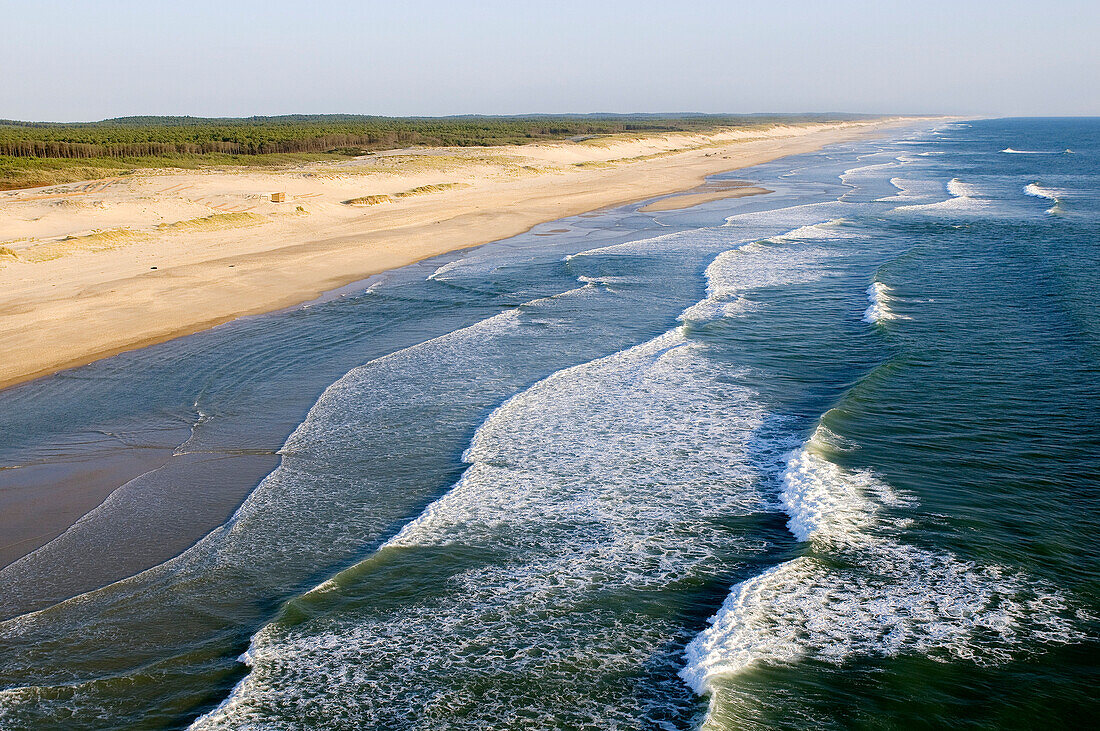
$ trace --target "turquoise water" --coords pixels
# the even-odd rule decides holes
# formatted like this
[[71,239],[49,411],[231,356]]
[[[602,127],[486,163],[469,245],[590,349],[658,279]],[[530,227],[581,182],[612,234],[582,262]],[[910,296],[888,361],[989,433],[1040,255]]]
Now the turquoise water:
[[[989,120],[913,129],[736,172],[777,192],[648,216],[632,207],[556,222],[520,237],[401,270],[303,308],[252,319],[0,393],[0,458],[5,466],[47,464],[75,443],[165,450],[164,467],[136,475],[73,529],[0,571],[0,726],[88,728],[860,728],[1077,726],[1096,719],[1098,576],[1096,492],[1100,464],[1100,123],[1095,120]],[[152,544],[236,480],[248,496],[227,521],[169,561],[147,568]],[[270,459],[273,470],[248,493],[249,459]],[[105,551],[121,559],[96,572]]]

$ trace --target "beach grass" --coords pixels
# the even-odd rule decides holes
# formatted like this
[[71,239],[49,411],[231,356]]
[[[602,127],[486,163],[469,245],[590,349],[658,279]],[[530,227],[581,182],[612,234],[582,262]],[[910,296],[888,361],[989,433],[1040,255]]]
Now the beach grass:
[[256,226],[269,222],[267,218],[258,214],[246,212],[234,212],[217,214],[169,223],[162,223],[157,225],[157,231],[169,233],[197,232]]
[[394,200],[393,196],[382,194],[376,195],[369,195],[343,201],[344,205],[363,206],[371,206],[386,203],[392,203]]
[[363,196],[343,201],[345,205],[369,206],[393,202],[398,199],[408,198],[428,194],[444,192],[448,190],[459,189],[469,187],[467,183],[450,182],[450,183],[431,184],[415,187],[411,189],[391,194],[379,194]]
[[58,259],[75,253],[107,251],[150,239],[150,234],[126,228],[117,228],[73,236],[68,236],[62,239],[34,244],[18,250],[7,249],[17,260],[29,263],[38,263]]
[[[73,235],[52,241],[35,242],[27,239],[12,240],[0,245],[0,264],[17,262],[40,263],[54,260],[74,254],[108,251],[152,239],[153,233],[134,230],[130,228],[116,228],[95,231],[85,234]],[[262,225],[269,222],[268,217],[248,212],[219,214],[157,225],[154,233],[187,233],[222,230]],[[27,241],[27,245],[17,248],[9,245]],[[306,213],[302,208],[298,213]]]
[[468,184],[451,182],[453,183],[432,184],[420,186],[394,194],[394,198],[404,198],[433,193],[442,192],[448,190],[468,187]]

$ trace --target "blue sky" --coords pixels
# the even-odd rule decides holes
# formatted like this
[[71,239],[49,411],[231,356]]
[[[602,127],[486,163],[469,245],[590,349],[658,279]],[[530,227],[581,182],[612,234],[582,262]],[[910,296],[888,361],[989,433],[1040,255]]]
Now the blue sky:
[[132,114],[187,114],[203,116],[329,112],[412,115],[665,111],[758,112],[830,111],[1015,115],[1100,115],[1100,2],[1058,1],[794,1],[572,2],[389,0],[385,2],[148,0],[0,1],[0,119],[85,120]]

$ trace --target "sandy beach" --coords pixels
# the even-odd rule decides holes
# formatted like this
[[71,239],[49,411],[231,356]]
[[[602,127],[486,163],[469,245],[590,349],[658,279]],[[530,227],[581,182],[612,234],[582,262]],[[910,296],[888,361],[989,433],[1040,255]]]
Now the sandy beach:
[[[238,317],[286,307],[379,272],[450,251],[516,235],[537,224],[596,209],[683,192],[650,204],[649,210],[668,210],[726,197],[768,193],[745,180],[734,186],[705,187],[706,177],[866,135],[913,120],[893,118],[883,120],[721,131],[705,135],[680,133],[632,138],[606,138],[513,147],[413,149],[374,154],[339,163],[320,163],[280,170],[143,171],[123,178],[0,193],[0,388],[125,351],[202,330]],[[274,203],[272,193],[283,193],[286,199]]]

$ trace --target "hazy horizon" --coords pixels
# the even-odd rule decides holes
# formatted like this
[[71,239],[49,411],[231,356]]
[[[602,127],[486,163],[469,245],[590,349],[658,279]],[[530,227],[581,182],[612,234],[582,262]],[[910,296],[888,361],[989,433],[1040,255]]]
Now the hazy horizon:
[[[156,119],[236,120],[257,119],[275,119],[287,117],[376,117],[384,119],[444,119],[485,118],[514,119],[541,118],[589,118],[648,117],[656,119],[678,119],[696,117],[797,117],[804,116],[873,118],[877,116],[889,116],[896,113],[888,112],[855,113],[838,110],[777,112],[768,110],[749,112],[700,112],[688,110],[674,111],[638,111],[623,112],[600,111],[586,112],[526,112],[492,114],[464,113],[429,115],[380,115],[358,112],[323,112],[295,111],[276,114],[249,114],[212,116],[189,114],[128,114],[92,119],[77,119],[67,120],[0,118],[9,122],[36,124],[91,124],[119,119],[123,120],[149,118]],[[924,113],[897,114],[901,116],[955,116],[930,112]]]
[[0,92],[0,118],[34,121],[87,121],[134,115],[226,117],[299,113],[338,113],[395,116],[505,115],[555,113],[628,113],[676,110],[705,113],[799,112],[936,113],[976,116],[1086,116],[1100,114],[1100,50],[1088,40],[1100,30],[1100,7],[1079,1],[1045,4],[978,1],[963,5],[937,0],[901,9],[863,1],[841,5],[798,2],[773,5],[703,1],[681,9],[653,2],[559,3],[552,10],[495,0],[465,7],[429,0],[390,5],[317,2],[308,7],[280,1],[165,5],[119,0],[93,4],[52,1],[30,3],[1,0],[9,37],[0,49],[0,64],[9,71]]

